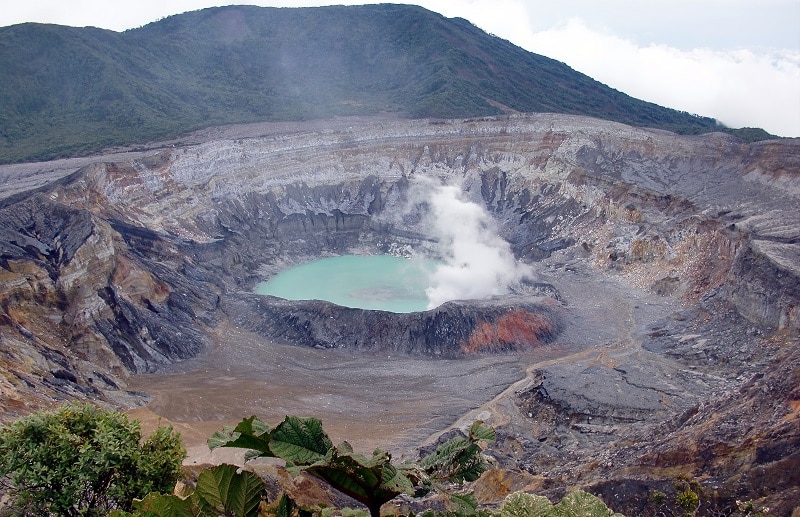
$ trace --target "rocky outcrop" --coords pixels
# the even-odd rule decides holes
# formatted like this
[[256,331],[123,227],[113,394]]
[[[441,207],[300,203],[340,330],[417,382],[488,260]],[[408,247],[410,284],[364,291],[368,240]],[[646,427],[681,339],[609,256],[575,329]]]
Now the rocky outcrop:
[[0,292],[0,330],[5,364],[3,412],[11,416],[26,408],[66,399],[87,397],[110,401],[124,393],[118,393],[130,373],[151,371],[157,366],[194,356],[208,344],[201,330],[205,324],[198,308],[212,314],[216,303],[197,284],[148,259],[149,250],[140,237],[115,230],[113,224],[91,213],[54,202],[55,195],[35,194],[26,200],[3,207],[0,211],[2,274]]
[[289,301],[272,297],[252,295],[229,301],[232,306],[223,308],[234,315],[234,323],[280,342],[323,348],[343,348],[445,358],[457,358],[468,354],[524,351],[543,346],[552,341],[558,333],[562,324],[558,314],[558,308],[548,301],[517,297],[490,300],[450,302],[430,311],[410,313],[396,313],[348,308],[321,301]]
[[778,242],[760,239],[751,241],[740,250],[730,271],[730,279],[727,284],[728,295],[741,314],[751,321],[762,323],[774,329],[785,329],[796,332],[800,327],[800,264],[800,243],[793,237],[787,242]]

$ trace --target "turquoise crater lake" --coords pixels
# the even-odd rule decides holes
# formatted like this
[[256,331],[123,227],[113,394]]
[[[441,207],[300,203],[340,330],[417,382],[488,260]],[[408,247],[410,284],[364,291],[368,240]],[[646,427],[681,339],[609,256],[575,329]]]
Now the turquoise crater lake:
[[255,290],[256,294],[269,295],[291,300],[325,300],[342,306],[401,313],[425,311],[429,302],[425,290],[429,285],[429,277],[437,265],[437,261],[425,259],[409,259],[385,255],[365,256],[346,255],[315,260],[284,270],[265,282],[258,283]]

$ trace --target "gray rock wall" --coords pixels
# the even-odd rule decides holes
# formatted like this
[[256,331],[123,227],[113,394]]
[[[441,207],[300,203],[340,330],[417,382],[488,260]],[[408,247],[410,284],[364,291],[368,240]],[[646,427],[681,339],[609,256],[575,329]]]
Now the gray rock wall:
[[[256,284],[281,268],[319,256],[346,253],[440,253],[430,218],[426,217],[425,185],[440,182],[459,185],[463,198],[482,205],[492,216],[492,227],[508,242],[519,261],[537,261],[557,253],[566,260],[579,260],[632,286],[695,303],[714,293],[729,298],[745,317],[760,325],[798,333],[798,240],[800,236],[800,144],[796,139],[748,145],[722,134],[686,137],[585,118],[541,114],[457,121],[398,121],[354,119],[352,125],[296,125],[285,133],[259,132],[257,126],[228,130],[226,138],[115,160],[98,161],[35,191],[4,199],[0,208],[0,331],[12,357],[4,367],[13,390],[24,392],[27,378],[37,386],[57,379],[51,371],[75,371],[76,384],[59,378],[57,389],[82,393],[108,381],[123,385],[125,376],[196,355],[208,344],[207,334],[218,318],[240,317],[249,327],[314,346],[365,346],[369,332],[344,335],[318,321],[319,307],[291,306],[292,321],[279,329],[280,307],[246,296]],[[453,314],[395,317],[352,312],[348,318],[365,329],[392,329],[376,347],[436,355],[475,350],[514,349],[510,346],[467,347],[482,311],[501,319],[497,309],[467,305],[457,309],[459,323],[441,322]],[[269,323],[254,323],[251,316],[262,309]],[[27,365],[24,370],[12,370],[17,361]]]

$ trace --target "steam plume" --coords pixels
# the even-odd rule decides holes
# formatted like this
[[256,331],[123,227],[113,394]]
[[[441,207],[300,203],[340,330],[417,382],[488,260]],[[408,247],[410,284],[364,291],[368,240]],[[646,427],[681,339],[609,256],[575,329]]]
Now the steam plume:
[[531,273],[529,266],[517,262],[508,243],[497,234],[493,220],[482,206],[464,199],[460,188],[450,185],[426,185],[430,193],[428,201],[430,207],[433,227],[441,247],[443,261],[430,276],[430,286],[426,289],[429,310],[449,300],[483,298],[508,292],[509,287]]

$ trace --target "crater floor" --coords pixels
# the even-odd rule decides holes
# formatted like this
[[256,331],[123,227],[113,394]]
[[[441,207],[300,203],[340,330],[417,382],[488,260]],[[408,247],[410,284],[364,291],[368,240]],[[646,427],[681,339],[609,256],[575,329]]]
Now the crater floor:
[[[286,415],[318,416],[335,440],[346,440],[366,453],[377,447],[406,454],[452,427],[467,427],[478,418],[492,425],[504,425],[515,419],[514,394],[531,386],[536,371],[550,366],[573,368],[588,363],[610,367],[629,361],[631,354],[644,354],[636,337],[643,329],[671,313],[677,307],[668,299],[634,289],[612,279],[603,278],[578,262],[564,263],[555,258],[542,263],[540,277],[558,288],[566,307],[567,329],[550,345],[523,353],[488,355],[462,359],[433,359],[362,351],[308,348],[274,343],[257,334],[227,323],[217,328],[215,345],[208,353],[173,366],[159,373],[135,376],[129,380],[129,389],[147,392],[153,399],[146,405],[151,414],[137,410],[136,416],[150,421],[160,416],[182,429],[190,451],[189,462],[214,461],[204,442],[213,432],[253,414],[275,424]],[[606,398],[602,403],[624,405],[597,384],[585,387],[584,397]],[[654,379],[676,367],[657,362],[640,365]]]

